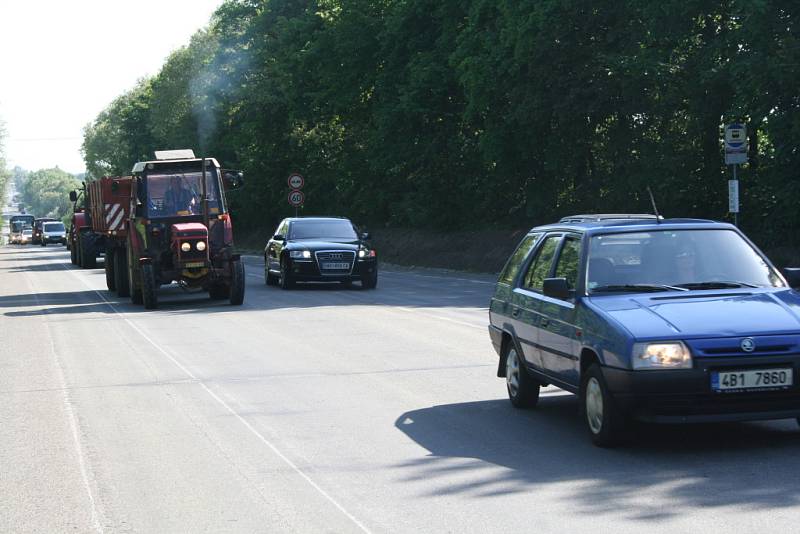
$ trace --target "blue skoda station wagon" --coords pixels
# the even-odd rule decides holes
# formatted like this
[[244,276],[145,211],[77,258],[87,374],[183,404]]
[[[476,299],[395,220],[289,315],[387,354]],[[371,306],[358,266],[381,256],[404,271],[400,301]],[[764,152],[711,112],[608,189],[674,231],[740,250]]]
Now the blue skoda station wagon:
[[800,286],[800,270],[786,269],[782,275],[738,229],[730,224],[698,219],[665,219],[650,215],[580,215],[562,219],[559,223],[533,228],[520,243],[500,275],[490,306],[490,337],[499,357],[497,376],[505,377],[510,403],[519,408],[535,406],[541,386],[552,384],[579,395],[582,417],[594,443],[603,447],[617,443],[630,420],[657,422],[700,422],[795,418],[800,417],[800,295],[791,288]]

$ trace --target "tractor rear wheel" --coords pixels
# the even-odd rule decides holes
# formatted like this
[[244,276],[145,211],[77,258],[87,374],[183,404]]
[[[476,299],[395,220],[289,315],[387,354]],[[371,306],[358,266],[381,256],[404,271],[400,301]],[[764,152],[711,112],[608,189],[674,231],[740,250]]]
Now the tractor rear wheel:
[[246,276],[243,262],[241,260],[231,263],[231,279],[229,291],[230,296],[229,297],[231,305],[239,305],[243,304],[245,289]]
[[143,265],[141,270],[142,276],[142,292],[141,290],[144,305],[146,309],[156,309],[158,305],[157,296],[157,291],[159,286],[156,281],[154,267],[150,264]]
[[133,304],[143,304],[143,294],[141,288],[136,286],[136,274],[133,269],[135,269],[133,260],[129,254],[127,255],[128,275],[129,295]]
[[116,291],[117,286],[116,285],[115,270],[113,248],[109,253],[108,249],[104,255],[104,265],[105,275],[108,291]]
[[115,248],[112,256],[112,260],[114,265],[114,271],[115,285],[119,297],[126,297],[130,296],[130,289],[128,279],[128,270],[126,252],[124,249]]

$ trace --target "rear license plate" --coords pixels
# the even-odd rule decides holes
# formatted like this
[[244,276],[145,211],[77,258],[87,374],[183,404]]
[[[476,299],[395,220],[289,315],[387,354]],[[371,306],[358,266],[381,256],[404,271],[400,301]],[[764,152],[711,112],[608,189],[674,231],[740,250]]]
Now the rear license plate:
[[337,263],[327,262],[322,264],[322,268],[328,270],[350,270],[350,263]]
[[768,369],[755,369],[732,371],[715,371],[711,373],[711,390],[718,391],[762,390],[764,389],[785,389],[793,385],[793,368],[770,368]]
[[184,266],[186,268],[195,268],[204,267],[204,262],[192,262],[190,263],[185,263]]

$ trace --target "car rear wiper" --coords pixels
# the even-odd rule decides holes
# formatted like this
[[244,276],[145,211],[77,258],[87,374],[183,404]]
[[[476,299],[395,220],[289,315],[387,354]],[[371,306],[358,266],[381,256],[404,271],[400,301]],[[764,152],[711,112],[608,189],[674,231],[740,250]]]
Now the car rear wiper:
[[671,291],[688,291],[688,288],[659,284],[626,284],[622,285],[613,285],[599,286],[591,289],[592,292],[648,292]]
[[739,288],[743,287],[756,288],[759,286],[750,283],[737,281],[709,281],[705,282],[698,282],[678,284],[679,287],[690,289],[718,289]]

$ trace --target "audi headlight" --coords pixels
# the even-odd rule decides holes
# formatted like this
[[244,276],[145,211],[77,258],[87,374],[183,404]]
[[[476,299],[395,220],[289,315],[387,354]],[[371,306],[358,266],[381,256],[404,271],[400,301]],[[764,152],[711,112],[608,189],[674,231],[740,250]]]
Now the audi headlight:
[[362,259],[370,257],[375,257],[376,254],[374,250],[366,249],[362,249],[358,251],[358,256],[361,260]]
[[198,241],[196,244],[196,249],[201,252],[205,251],[206,249],[206,243],[203,241]]
[[297,259],[310,259],[311,255],[310,251],[306,250],[294,250],[290,251],[290,258]]
[[665,369],[681,369],[692,368],[692,360],[691,355],[687,347],[681,342],[657,342],[653,343],[637,343],[633,345],[632,362],[634,370]]
[[191,249],[191,244],[188,242],[183,242],[181,245],[181,250],[184,252],[189,252]]

